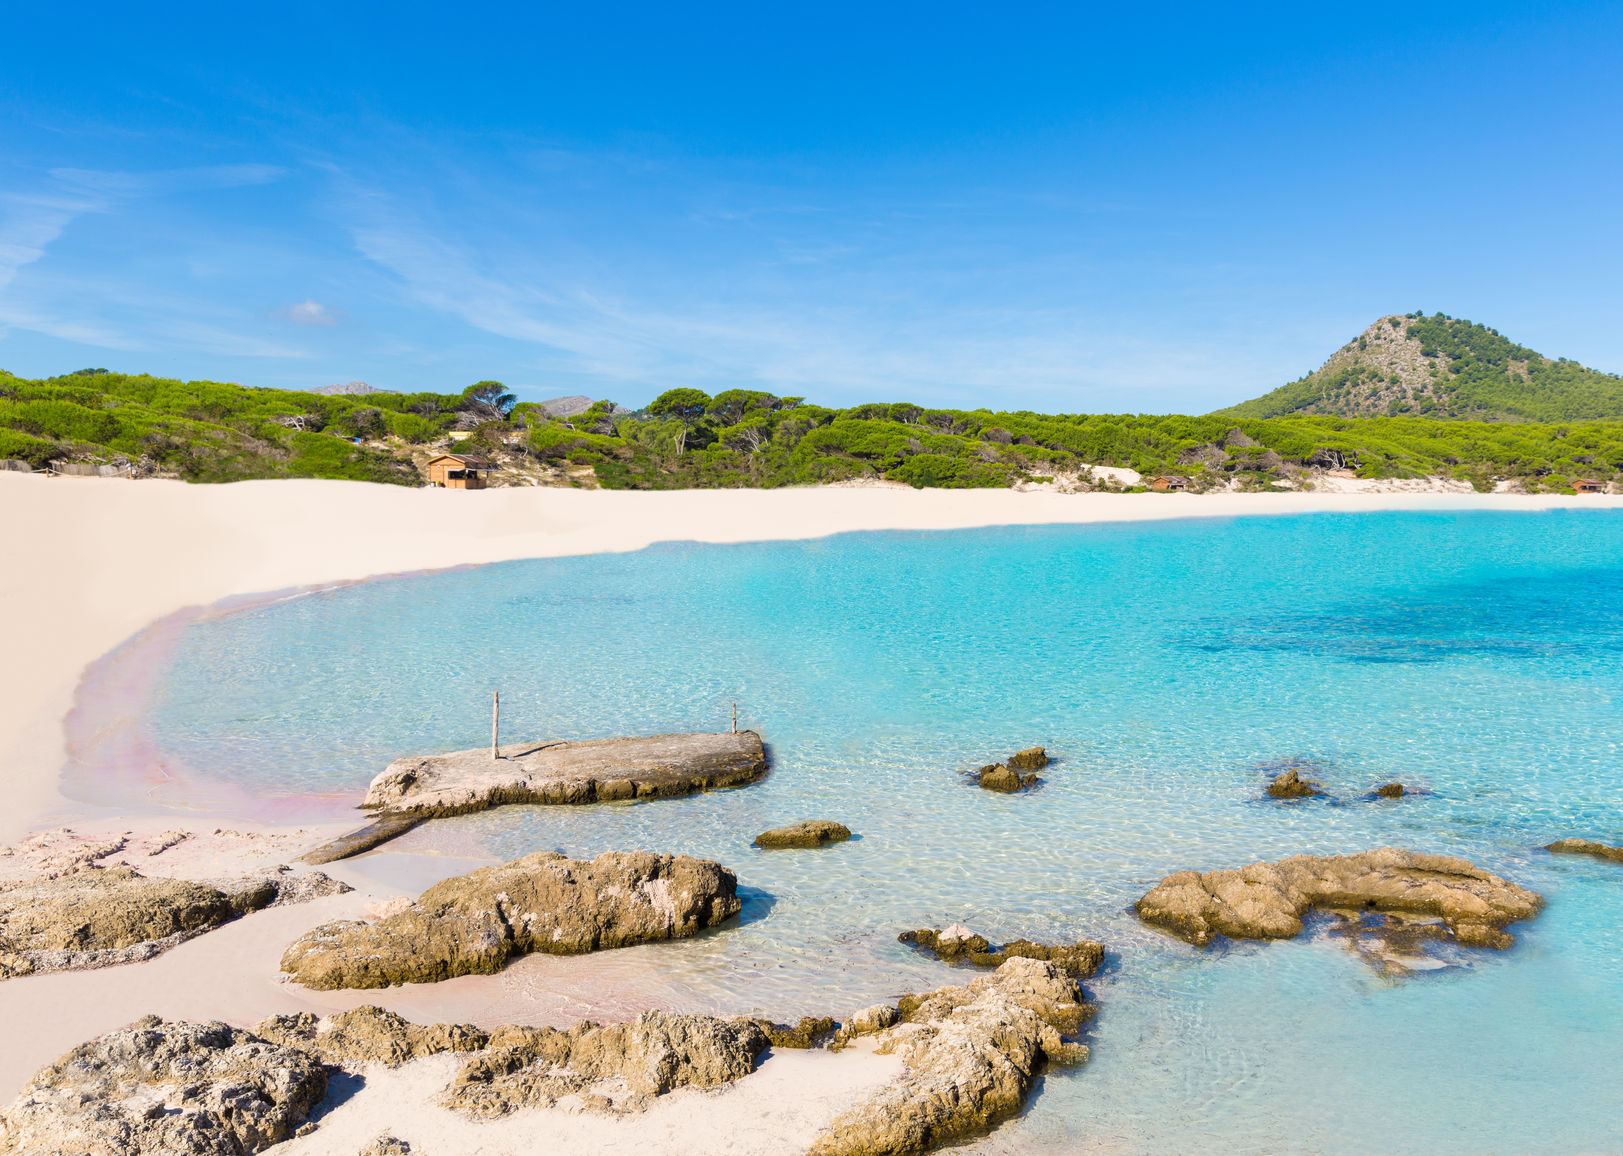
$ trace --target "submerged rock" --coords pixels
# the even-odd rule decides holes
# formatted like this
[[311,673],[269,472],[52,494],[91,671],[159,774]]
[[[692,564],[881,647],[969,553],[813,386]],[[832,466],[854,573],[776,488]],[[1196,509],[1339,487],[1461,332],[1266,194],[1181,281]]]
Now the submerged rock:
[[851,836],[850,830],[842,824],[827,820],[806,820],[787,826],[766,831],[756,837],[755,844],[764,849],[815,848],[848,840]]
[[983,968],[997,967],[1011,958],[1029,958],[1053,963],[1070,976],[1084,979],[1092,976],[1103,961],[1104,949],[1101,944],[1085,941],[1070,945],[1052,945],[1035,943],[1024,939],[1012,941],[995,950],[986,938],[956,925],[945,930],[923,929],[903,932],[898,940],[931,952],[940,959],[952,962],[962,961]]
[[149,1016],[129,1029],[116,1031],[78,1047],[35,1075],[0,1119],[0,1152],[31,1156],[131,1156],[163,1154],[238,1156],[263,1150],[290,1137],[325,1095],[328,1075],[319,1060],[299,1050],[278,1046],[222,1023],[167,1023]]
[[649,1098],[686,1086],[708,1087],[730,1082],[753,1072],[757,1057],[770,1045],[767,1034],[752,1020],[669,1014],[650,1010],[631,1023],[600,1026],[588,1022],[566,1032],[548,1028],[501,1028],[492,1034],[489,1051],[471,1059],[457,1074],[445,1096],[445,1106],[478,1118],[498,1117],[522,1108],[552,1105],[567,1096],[577,1096],[590,1107],[617,1109],[642,1107]]
[[1378,786],[1374,792],[1375,796],[1382,798],[1400,798],[1408,794],[1403,784],[1399,782],[1391,782]]
[[1543,907],[1540,896],[1456,858],[1386,848],[1343,856],[1296,856],[1273,864],[1259,863],[1240,869],[1206,872],[1182,871],[1169,876],[1134,905],[1142,921],[1165,929],[1201,948],[1215,935],[1252,939],[1293,938],[1303,930],[1303,917],[1310,909],[1400,912],[1439,917],[1447,931],[1462,945],[1508,948],[1515,941],[1503,928],[1510,923],[1531,918]]
[[1007,767],[1018,770],[1036,770],[1047,766],[1050,760],[1044,747],[1032,747],[1017,752],[1009,757],[1007,761]]
[[1276,777],[1267,787],[1267,794],[1270,798],[1287,799],[1321,796],[1325,793],[1317,784],[1301,779],[1296,768],[1289,768]]
[[142,875],[129,867],[77,871],[46,879],[0,887],[0,979],[37,972],[101,967],[149,959],[178,944],[240,916],[265,907],[350,891],[349,887],[320,873],[294,874],[286,868],[266,874],[210,883]]
[[1546,850],[1553,853],[1585,855],[1615,862],[1623,862],[1623,847],[1615,847],[1589,840],[1576,838],[1564,838],[1546,846]]
[[878,1032],[877,1052],[901,1055],[906,1063],[902,1077],[835,1118],[809,1149],[812,1156],[878,1156],[882,1154],[922,1152],[982,1132],[1019,1112],[1044,1062],[1077,1063],[1087,1059],[1087,1047],[1063,1038],[1077,1030],[1093,1013],[1074,980],[1050,963],[1016,957],[964,987],[944,988],[928,995],[904,997],[900,1006],[901,1023]]
[[643,852],[605,853],[589,861],[569,859],[555,852],[539,852],[500,866],[487,867],[437,883],[409,907],[378,922],[336,921],[311,930],[287,948],[280,966],[298,982],[316,989],[384,987],[405,982],[433,982],[461,975],[495,973],[512,957],[535,952],[574,954],[692,935],[739,913],[735,874],[713,861]]
[[1036,774],[1022,775],[1004,764],[993,764],[981,768],[975,775],[977,784],[983,789],[1005,793],[1014,793],[1034,787],[1040,780]]

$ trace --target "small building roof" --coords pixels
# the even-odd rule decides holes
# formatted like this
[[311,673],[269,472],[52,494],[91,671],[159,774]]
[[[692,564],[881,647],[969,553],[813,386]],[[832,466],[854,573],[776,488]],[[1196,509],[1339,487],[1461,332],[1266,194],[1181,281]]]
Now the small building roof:
[[492,469],[496,468],[494,464],[486,459],[474,455],[452,454],[447,453],[437,455],[429,460],[429,464],[447,460],[453,460],[461,463],[464,467],[478,469]]
[[1190,477],[1179,475],[1159,475],[1153,480],[1171,482],[1182,482],[1187,483],[1191,481]]

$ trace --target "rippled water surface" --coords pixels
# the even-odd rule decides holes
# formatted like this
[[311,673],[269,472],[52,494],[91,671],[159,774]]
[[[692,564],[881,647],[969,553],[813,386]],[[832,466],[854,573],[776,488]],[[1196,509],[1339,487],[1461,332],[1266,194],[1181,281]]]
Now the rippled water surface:
[[[237,788],[283,814],[334,815],[393,757],[488,742],[490,690],[499,686],[513,739],[726,728],[731,704],[772,746],[773,773],[750,788],[634,807],[514,808],[429,825],[403,842],[511,857],[532,850],[662,849],[716,858],[735,868],[749,900],[741,926],[694,941],[569,962],[585,976],[634,968],[649,1002],[787,1015],[852,1007],[966,977],[895,943],[903,928],[963,921],[994,938],[1102,939],[1114,956],[1090,989],[1102,1004],[1089,1067],[1050,1076],[1028,1115],[981,1145],[985,1151],[1570,1153],[1623,1151],[1623,868],[1537,850],[1567,833],[1623,842],[1618,786],[1623,660],[1623,516],[1600,512],[1392,514],[836,537],[811,543],[659,547],[634,554],[522,562],[347,587],[196,622],[170,647],[153,696],[145,740],[192,776],[165,796]],[[1390,845],[1461,855],[1547,895],[1550,906],[1509,951],[1394,983],[1326,937],[1197,951],[1138,926],[1128,906],[1167,871]],[[1000,798],[966,785],[965,770],[1035,743],[1057,756],[1036,793]],[[763,853],[749,845],[761,829],[805,817],[838,818],[860,838],[824,851]],[[1261,802],[1264,778],[1285,760],[1306,761],[1339,801]],[[1428,793],[1394,802],[1359,797],[1392,777]]]

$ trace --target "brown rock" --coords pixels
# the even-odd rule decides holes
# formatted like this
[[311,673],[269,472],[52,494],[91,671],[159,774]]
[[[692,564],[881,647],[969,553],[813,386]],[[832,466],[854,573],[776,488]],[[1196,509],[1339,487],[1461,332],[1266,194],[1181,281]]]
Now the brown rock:
[[34,1076],[0,1120],[0,1151],[25,1156],[140,1156],[145,1155],[224,1156],[257,1153],[290,1137],[326,1093],[327,1075],[320,1062],[301,1051],[275,1045],[222,1023],[166,1023],[154,1016],[76,1048]]
[[1205,947],[1214,935],[1253,939],[1292,938],[1303,930],[1302,916],[1312,908],[1402,912],[1439,917],[1459,944],[1505,948],[1514,941],[1502,928],[1512,922],[1532,918],[1543,905],[1538,895],[1458,859],[1386,848],[1344,856],[1296,856],[1274,864],[1260,863],[1239,869],[1198,873],[1188,870],[1170,875],[1134,905],[1141,920],[1168,930],[1196,946]]
[[1034,787],[1040,780],[1036,774],[1022,775],[1004,764],[994,764],[982,768],[976,775],[977,784],[983,789],[1003,793],[1014,793]]
[[1320,796],[1325,794],[1317,784],[1301,779],[1296,768],[1289,768],[1276,777],[1267,787],[1267,793],[1270,798],[1285,799]]
[[899,941],[930,951],[942,960],[967,963],[984,968],[998,967],[1011,958],[1029,958],[1053,963],[1068,975],[1081,979],[1091,977],[1103,961],[1104,947],[1086,940],[1072,945],[1047,945],[1020,939],[994,949],[986,938],[956,926],[945,930],[921,929],[901,933]]
[[512,957],[533,952],[573,954],[691,935],[729,919],[740,910],[734,873],[711,861],[646,853],[605,853],[590,861],[573,860],[553,852],[544,852],[442,881],[424,892],[413,905],[376,923],[343,920],[318,926],[293,943],[283,955],[282,968],[298,982],[319,989],[383,987],[405,982],[433,982],[460,975],[495,973]]
[[1585,855],[1614,862],[1623,862],[1623,847],[1615,847],[1589,840],[1574,838],[1565,838],[1548,845],[1544,848],[1552,853]]
[[358,1156],[409,1156],[413,1151],[409,1143],[388,1133],[384,1133],[379,1136],[358,1153]]
[[253,1034],[274,1043],[310,1053],[335,1066],[356,1067],[371,1063],[382,1063],[392,1066],[438,1053],[478,1051],[489,1045],[489,1034],[471,1025],[443,1024],[420,1026],[376,1005],[367,1005],[319,1019],[309,1012],[274,1016],[255,1026]]
[[[567,1033],[545,1028],[507,1028],[493,1034],[489,1051],[470,1060],[455,1077],[444,1101],[449,1107],[476,1117],[497,1117],[521,1108],[554,1104],[565,1095],[592,1095],[605,1107],[634,1106],[681,1086],[716,1086],[750,1074],[760,1053],[770,1045],[766,1034],[753,1020],[667,1014],[650,1010],[631,1023],[600,1026],[585,1022]],[[604,1082],[623,1080],[622,1088]]]
[[93,869],[0,888],[0,978],[37,972],[101,967],[152,958],[179,943],[256,909],[349,891],[350,887],[319,873],[295,874],[284,869],[259,876],[208,883],[142,875],[130,867]]
[[1404,797],[1407,792],[1402,784],[1398,782],[1389,782],[1376,788],[1375,795],[1382,798],[1397,798]]
[[815,848],[848,840],[852,834],[848,828],[838,823],[827,820],[806,820],[787,826],[766,831],[756,837],[755,844],[764,849]]
[[1008,767],[1018,770],[1035,770],[1040,769],[1048,765],[1050,761],[1044,747],[1031,747],[1017,752],[1009,757],[1007,761]]
[[986,1131],[1020,1111],[1044,1062],[1077,1063],[1087,1059],[1087,1047],[1063,1038],[1076,1030],[1093,1014],[1074,981],[1052,964],[1016,957],[964,987],[945,988],[925,996],[908,997],[901,1002],[902,1022],[877,1034],[877,1050],[883,1054],[901,1053],[905,1061],[904,1075],[832,1121],[810,1148],[811,1156],[865,1156],[922,1152]]
[[805,1016],[794,1026],[763,1020],[754,1021],[766,1035],[773,1048],[802,1050],[816,1047],[819,1041],[828,1038],[836,1031],[837,1026],[833,1018]]

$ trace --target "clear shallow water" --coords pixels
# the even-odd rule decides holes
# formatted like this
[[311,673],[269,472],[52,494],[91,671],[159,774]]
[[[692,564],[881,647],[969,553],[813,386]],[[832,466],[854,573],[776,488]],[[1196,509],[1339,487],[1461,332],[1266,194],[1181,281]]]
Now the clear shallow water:
[[[394,847],[479,848],[500,859],[551,846],[577,855],[644,847],[714,857],[735,868],[749,897],[742,926],[701,939],[578,961],[583,974],[636,971],[650,1002],[778,1015],[835,1011],[966,978],[895,943],[900,929],[961,921],[995,938],[1101,938],[1117,955],[1091,989],[1102,1003],[1089,1067],[1051,1077],[1026,1117],[981,1145],[986,1151],[1571,1153],[1623,1151],[1623,869],[1536,850],[1564,833],[1623,841],[1618,781],[1623,725],[1623,516],[1602,512],[1338,516],[839,537],[811,543],[660,547],[635,554],[524,562],[348,587],[193,624],[170,647],[149,705],[145,741],[191,775],[157,800],[183,806],[214,782],[242,789],[284,814],[333,815],[392,757],[488,742],[489,690],[500,687],[508,735],[575,737],[725,727],[731,700],[773,747],[773,774],[748,789],[634,807],[514,808],[429,825]],[[1460,855],[1546,894],[1551,905],[1510,950],[1394,985],[1325,937],[1199,953],[1138,926],[1127,907],[1166,872],[1391,844]],[[1036,742],[1058,757],[1039,792],[1005,799],[966,786],[963,771]],[[809,816],[846,821],[861,838],[817,853],[761,853],[748,845],[760,829]],[[1305,759],[1344,804],[1259,802],[1270,764]],[[1431,793],[1395,803],[1356,798],[1391,777]],[[69,789],[106,791],[72,767]]]

